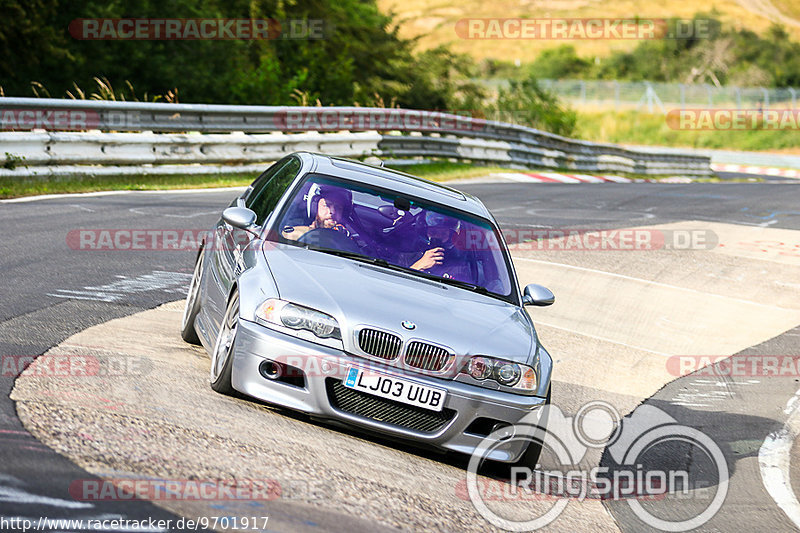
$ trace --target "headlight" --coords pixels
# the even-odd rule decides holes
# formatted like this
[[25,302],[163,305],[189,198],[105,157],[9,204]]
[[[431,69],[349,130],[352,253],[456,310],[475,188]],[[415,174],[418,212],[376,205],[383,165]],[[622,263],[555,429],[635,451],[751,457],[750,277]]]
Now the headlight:
[[521,374],[520,366],[518,364],[501,361],[496,361],[494,368],[494,379],[503,385],[512,387],[519,381]]
[[538,388],[538,382],[535,370],[529,366],[503,360],[482,356],[474,356],[463,367],[462,372],[468,374],[477,381],[496,382],[501,385],[522,391],[532,392]]
[[315,310],[278,299],[268,299],[257,308],[255,315],[257,320],[297,330],[305,330],[311,332],[317,337],[323,339],[333,338],[341,340],[341,333],[336,319],[329,315]]

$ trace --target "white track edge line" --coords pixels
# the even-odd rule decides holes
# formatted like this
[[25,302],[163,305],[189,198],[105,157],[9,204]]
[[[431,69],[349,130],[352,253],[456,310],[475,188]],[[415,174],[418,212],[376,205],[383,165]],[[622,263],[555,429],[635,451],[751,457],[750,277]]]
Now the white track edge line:
[[800,309],[796,309],[773,305],[712,293],[702,291],[690,288],[677,286],[630,276],[590,268],[534,259],[514,256],[512,252],[512,257],[514,261],[521,261],[534,262],[542,264],[573,269],[586,271],[638,282],[676,290],[685,291],[712,297],[721,298],[728,300],[746,304],[800,313]]
[[[758,454],[759,471],[765,488],[776,504],[796,526],[800,529],[800,504],[792,488],[790,476],[791,451],[797,432],[794,426],[800,421],[800,412],[795,401],[792,411],[783,427],[767,436],[760,448]],[[800,389],[787,403],[787,407],[800,393]]]

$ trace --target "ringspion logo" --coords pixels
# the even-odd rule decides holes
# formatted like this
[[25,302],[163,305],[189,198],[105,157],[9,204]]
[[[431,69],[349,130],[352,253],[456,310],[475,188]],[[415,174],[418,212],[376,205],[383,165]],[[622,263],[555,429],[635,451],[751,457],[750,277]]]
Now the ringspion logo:
[[[526,415],[520,423],[500,428],[484,438],[471,455],[465,479],[455,485],[456,496],[470,500],[478,514],[493,526],[508,531],[533,531],[552,524],[570,503],[588,499],[623,500],[639,521],[633,529],[655,529],[665,531],[688,531],[704,525],[720,510],[727,496],[730,475],[726,459],[720,447],[707,435],[695,428],[683,425],[667,413],[651,405],[643,404],[623,419],[615,408],[606,402],[595,400],[583,405],[574,416],[568,416],[555,405],[547,405]],[[539,446],[542,452],[536,465],[510,466],[510,481],[486,480],[478,475],[481,465],[495,455],[502,457],[522,453],[529,446]],[[694,501],[686,514],[662,518],[651,502],[690,499]],[[683,446],[692,455],[694,468],[688,470],[669,460],[677,446]],[[592,448],[604,450],[602,464],[588,469],[581,466],[587,452]],[[548,505],[531,506],[534,500]]]

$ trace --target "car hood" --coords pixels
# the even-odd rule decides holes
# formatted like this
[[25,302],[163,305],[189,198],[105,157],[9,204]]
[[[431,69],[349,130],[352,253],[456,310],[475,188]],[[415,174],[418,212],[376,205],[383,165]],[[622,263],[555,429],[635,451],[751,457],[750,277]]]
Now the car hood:
[[[529,361],[535,333],[529,318],[522,308],[496,299],[408,274],[300,247],[278,244],[264,249],[266,259],[277,286],[280,298],[332,314],[340,324],[346,351],[352,352],[356,343],[355,332],[361,326],[367,325],[394,332],[404,340],[419,339],[450,347],[458,355],[480,355],[500,356],[522,363]],[[400,325],[405,321],[412,321],[416,326],[411,332]]]

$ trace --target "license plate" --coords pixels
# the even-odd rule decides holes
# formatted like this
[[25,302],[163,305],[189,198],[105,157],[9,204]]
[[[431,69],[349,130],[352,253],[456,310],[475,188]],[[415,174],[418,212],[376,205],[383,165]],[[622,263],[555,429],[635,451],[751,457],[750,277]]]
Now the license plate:
[[447,391],[409,381],[355,367],[348,367],[346,378],[343,382],[344,386],[356,390],[362,391],[372,395],[435,411],[442,411]]

